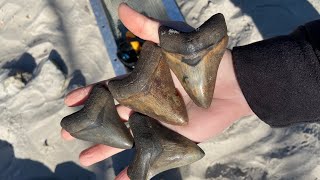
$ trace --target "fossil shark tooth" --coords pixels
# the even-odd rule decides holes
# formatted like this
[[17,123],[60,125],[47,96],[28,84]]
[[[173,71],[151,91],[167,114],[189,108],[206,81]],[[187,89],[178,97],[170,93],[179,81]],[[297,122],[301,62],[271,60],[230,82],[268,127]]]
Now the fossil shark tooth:
[[135,113],[129,117],[129,121],[130,127],[132,131],[135,141],[136,154],[133,161],[129,166],[128,171],[128,176],[133,180],[142,180],[149,179],[157,174],[170,169],[179,167],[187,165],[199,160],[204,156],[203,150],[193,142],[185,137],[163,126],[154,119],[139,113]]
[[133,144],[133,138],[129,130],[121,120],[117,112],[115,107],[114,100],[110,92],[105,86],[101,84],[96,84],[93,88],[84,106],[81,110],[63,118],[60,125],[74,137],[91,142],[104,144],[110,146],[123,149],[128,149],[132,148]]
[[210,107],[213,97],[216,78],[219,65],[228,43],[227,28],[223,14],[217,14],[213,16],[198,28],[191,32],[183,32],[164,26],[160,26],[159,30],[160,44],[161,47],[171,70],[174,72],[188,94],[191,98],[198,106],[206,108]]
[[166,62],[163,58],[163,55],[160,48],[154,43],[146,41],[143,46],[141,54],[135,69],[134,69],[130,75],[123,79],[117,79],[109,81],[108,86],[114,98],[121,104],[141,113],[169,124],[180,125],[185,125],[188,121],[188,116],[184,102],[180,95],[175,88],[169,68]]

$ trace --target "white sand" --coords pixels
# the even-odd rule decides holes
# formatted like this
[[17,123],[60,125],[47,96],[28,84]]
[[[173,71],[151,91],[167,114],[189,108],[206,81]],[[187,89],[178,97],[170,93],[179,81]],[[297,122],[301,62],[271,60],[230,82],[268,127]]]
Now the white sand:
[[[80,177],[84,179],[93,179],[91,173],[68,161],[77,163],[78,154],[87,144],[81,141],[67,142],[61,140],[59,135],[61,118],[75,110],[64,106],[62,97],[71,89],[114,76],[111,65],[108,58],[90,6],[88,1],[67,1],[61,0],[51,1],[27,0],[0,0],[0,118],[0,179],[17,179],[39,177],[58,177],[62,179],[75,179]],[[282,179],[313,179],[320,178],[319,152],[320,124],[303,124],[283,129],[272,129],[254,117],[249,117],[237,122],[223,134],[207,142],[201,144],[207,155],[204,159],[190,166],[182,168],[182,174],[185,179],[201,179],[205,178],[215,179]],[[215,13],[220,12],[225,15],[228,26],[230,38],[229,47],[243,45],[276,35],[288,33],[296,26],[319,17],[320,7],[320,0],[306,0],[270,0],[266,1],[252,0],[220,0],[216,1],[200,0],[177,0],[188,23],[195,27],[199,25]],[[103,167],[92,167],[101,180],[105,177],[113,178],[112,162],[108,161],[103,163]]]
[[[320,147],[319,143],[320,137],[320,123],[307,124],[303,124],[281,129],[272,129],[261,121],[256,117],[249,117],[241,120],[236,123],[221,135],[207,142],[201,143],[201,147],[205,150],[206,154],[205,158],[187,167],[183,168],[183,176],[189,180],[209,178],[210,179],[320,179]],[[254,0],[245,0],[215,1],[179,0],[178,3],[188,23],[196,27],[198,26],[212,15],[219,12],[224,14],[227,22],[230,39],[229,46],[231,48],[235,46],[244,45],[277,35],[282,35],[290,32],[299,25],[315,19],[320,19],[320,1],[316,0],[307,1],[303,0],[289,1],[291,0],[270,0],[266,1]]]
[[[67,1],[61,0],[55,1],[21,0],[9,1],[0,1],[0,42],[1,46],[0,55],[0,109],[0,141],[1,152],[0,157],[0,179],[18,179],[44,176],[53,177],[53,171],[56,177],[76,177],[86,172],[76,165],[64,162],[71,161],[78,163],[78,154],[87,144],[80,141],[69,142],[63,141],[60,137],[60,121],[63,117],[77,109],[64,107],[63,97],[68,91],[74,88],[112,77],[114,74],[106,53],[90,4],[86,1]],[[62,167],[69,170],[69,174],[60,173]],[[27,166],[32,166],[34,170],[26,169]],[[72,174],[72,170],[80,172]],[[25,79],[23,83],[21,79]]]

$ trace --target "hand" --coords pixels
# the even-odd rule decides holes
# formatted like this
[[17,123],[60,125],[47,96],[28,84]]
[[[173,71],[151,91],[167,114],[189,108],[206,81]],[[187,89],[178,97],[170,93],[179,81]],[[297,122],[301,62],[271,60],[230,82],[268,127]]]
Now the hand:
[[[200,108],[195,105],[180,84],[175,75],[172,72],[172,76],[176,87],[183,97],[185,103],[187,108],[189,119],[189,124],[186,126],[176,126],[164,124],[169,128],[179,133],[196,142],[201,142],[220,133],[238,119],[244,116],[253,114],[244,97],[239,86],[234,72],[231,54],[229,50],[226,50],[219,67],[213,101],[211,107],[207,109]],[[143,39],[159,43],[158,30],[160,22],[150,19],[140,14],[124,4],[119,5],[119,16],[124,25],[133,33],[137,36]],[[111,156],[122,151],[123,150],[99,144],[86,149],[80,153],[80,163],[85,166],[88,166]],[[83,104],[90,92],[92,86],[88,86],[69,93],[65,99],[65,104],[69,106],[77,106]],[[119,105],[117,108],[119,114],[122,119],[128,120],[131,110],[123,106]],[[64,139],[70,140],[74,138],[69,133],[64,130],[61,133]],[[116,179],[128,179],[125,169]]]

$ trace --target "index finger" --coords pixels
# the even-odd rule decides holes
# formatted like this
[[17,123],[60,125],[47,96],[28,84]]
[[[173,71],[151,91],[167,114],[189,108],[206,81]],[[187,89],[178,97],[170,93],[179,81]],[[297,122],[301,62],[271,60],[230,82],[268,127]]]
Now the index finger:
[[93,85],[90,85],[85,87],[77,89],[73,91],[68,94],[67,95],[64,100],[64,103],[68,106],[72,107],[81,105],[85,102],[89,95],[92,89]]

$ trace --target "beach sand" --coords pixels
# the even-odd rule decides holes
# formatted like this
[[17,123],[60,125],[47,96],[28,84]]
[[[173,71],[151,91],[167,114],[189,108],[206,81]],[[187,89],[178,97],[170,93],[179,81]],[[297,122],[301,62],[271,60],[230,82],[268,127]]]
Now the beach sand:
[[[256,117],[252,116],[240,120],[235,123],[222,134],[207,142],[204,142],[200,145],[206,153],[205,158],[181,170],[184,178],[189,180],[202,179],[310,179],[319,179],[320,175],[319,143],[320,137],[320,123],[301,124],[285,128],[272,129]],[[188,23],[195,27],[198,26],[212,15],[219,12],[224,14],[228,27],[230,39],[228,47],[240,46],[275,36],[288,34],[298,26],[310,21],[320,18],[320,1],[309,1],[299,0],[295,1],[285,0],[284,1],[276,0],[261,1],[257,0],[247,0],[213,1],[179,0],[178,3]]]
[[61,0],[55,1],[21,0],[9,1],[0,1],[0,42],[1,46],[0,55],[0,143],[1,150],[0,159],[0,179],[26,179],[38,177],[56,177],[64,179],[74,179],[84,173],[94,174],[77,165],[79,152],[90,144],[80,141],[66,142],[60,138],[60,119],[79,108],[69,108],[64,105],[63,98],[66,93],[75,88],[113,77],[114,73],[103,44],[89,1],[67,1]]
[[[87,0],[75,1],[53,0],[27,0],[0,0],[0,130],[0,179],[29,179],[33,178],[80,179],[110,179],[114,178],[113,164],[119,168],[119,162],[110,159],[88,168],[80,167],[78,160],[78,153],[91,144],[79,140],[68,142],[60,139],[60,120],[65,116],[79,109],[66,107],[63,102],[65,94],[78,87],[113,77],[114,73],[106,51],[90,5]],[[220,135],[200,144],[207,154],[202,160],[191,165],[181,168],[180,175],[182,179],[313,179],[320,179],[320,123],[301,124],[281,129],[272,129],[256,117],[252,116],[241,119]],[[228,47],[240,46],[278,35],[287,34],[300,24],[319,18],[320,6],[320,0],[270,0],[266,1],[252,0],[176,0],[188,24],[197,27],[212,15],[219,12],[224,14],[227,22],[230,39]]]

